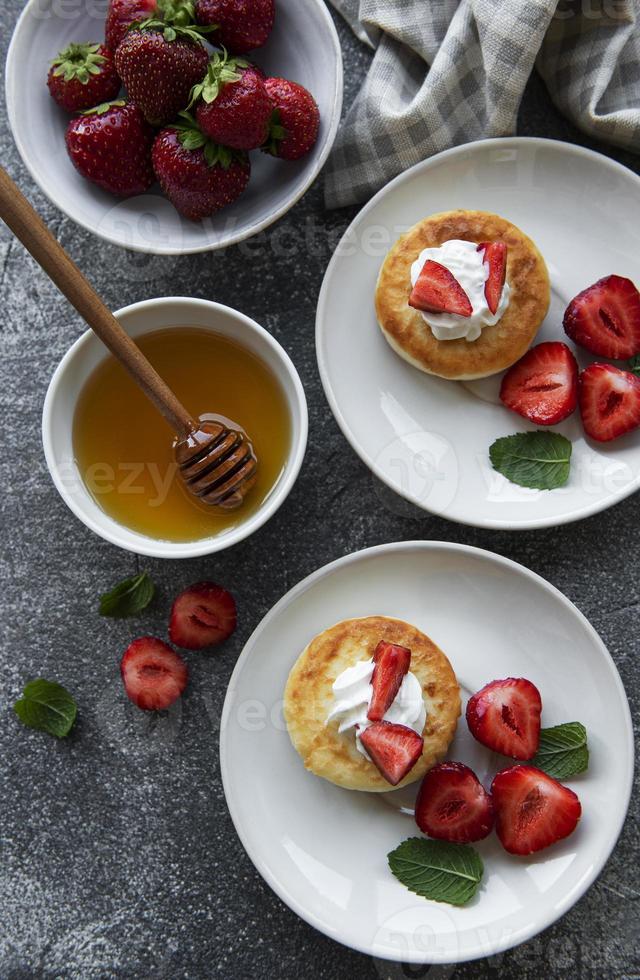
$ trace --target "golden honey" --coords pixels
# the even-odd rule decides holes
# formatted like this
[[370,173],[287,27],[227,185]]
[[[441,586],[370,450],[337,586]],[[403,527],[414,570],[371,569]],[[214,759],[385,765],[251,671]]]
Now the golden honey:
[[286,399],[277,379],[257,357],[238,344],[202,328],[187,326],[163,329],[137,339],[137,344],[194,418],[213,413],[227,417],[244,429],[252,442],[259,464],[257,481],[240,508],[228,512],[200,503],[189,493],[178,476],[173,451],[175,434],[118,362],[110,355],[95,369],[82,390],[76,408],[73,426],[73,442],[76,464],[91,495],[106,514],[119,523],[151,538],[182,542],[204,539],[240,525],[258,510],[273,489],[283,471],[290,450],[291,422]]

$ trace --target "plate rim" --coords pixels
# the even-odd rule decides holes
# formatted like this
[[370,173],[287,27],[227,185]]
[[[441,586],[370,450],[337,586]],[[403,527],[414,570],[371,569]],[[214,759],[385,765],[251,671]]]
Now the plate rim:
[[[625,756],[626,781],[622,796],[623,805],[614,820],[602,860],[594,861],[578,886],[537,920],[535,925],[519,931],[516,938],[510,937],[487,945],[487,940],[461,955],[455,962],[462,963],[494,955],[524,943],[557,921],[570,910],[598,878],[614,850],[626,820],[632,791],[635,766],[635,745],[632,719],[627,694],[616,664],[603,640],[584,614],[564,593],[542,576],[518,562],[490,550],[461,543],[435,539],[419,540],[414,539],[377,545],[349,553],[322,566],[306,576],[283,595],[262,618],[247,640],[235,664],[225,695],[220,724],[219,758],[221,778],[226,804],[237,835],[247,855],[262,878],[282,901],[304,921],[325,935],[347,947],[374,958],[394,961],[394,956],[362,944],[347,942],[294,899],[267,867],[259,855],[252,853],[240,823],[236,801],[232,802],[231,789],[232,779],[227,759],[229,722],[234,697],[241,674],[255,647],[261,633],[280,613],[318,582],[338,569],[394,551],[427,552],[444,549],[450,552],[480,558],[519,574],[547,592],[577,618],[600,650],[610,670],[615,687],[621,698],[626,732]],[[416,964],[444,964],[453,962],[445,957],[430,955],[427,959],[421,951],[411,950],[403,953],[403,961]]]
[[325,271],[317,303],[315,333],[316,360],[324,393],[334,418],[347,441],[372,474],[397,495],[424,511],[459,525],[492,530],[524,531],[559,526],[583,520],[618,504],[640,488],[640,473],[627,485],[610,497],[593,503],[578,511],[554,517],[539,517],[516,522],[497,518],[480,520],[453,516],[436,507],[417,502],[408,492],[395,486],[383,471],[359,444],[338,404],[330,379],[330,374],[322,347],[325,328],[330,279],[341,259],[341,246],[346,242],[358,223],[388,194],[421,172],[430,170],[444,160],[460,155],[486,151],[491,148],[512,148],[526,145],[552,148],[560,153],[572,154],[592,159],[635,180],[640,194],[640,176],[623,164],[587,147],[562,140],[538,137],[511,136],[480,139],[444,150],[414,165],[388,182],[364,205],[349,224],[337,245]]

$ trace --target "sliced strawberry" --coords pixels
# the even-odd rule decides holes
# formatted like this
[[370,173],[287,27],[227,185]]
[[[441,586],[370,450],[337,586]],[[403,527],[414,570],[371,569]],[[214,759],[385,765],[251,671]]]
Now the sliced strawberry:
[[596,355],[613,359],[628,359],[640,352],[640,294],[632,281],[618,275],[611,275],[601,279],[577,295],[567,307],[563,323],[565,331],[571,339]]
[[164,710],[174,703],[185,689],[188,678],[188,669],[181,657],[162,641],[153,637],[146,636],[133,641],[127,648],[121,660],[121,673],[127,696],[140,708],[146,710]]
[[411,651],[406,648],[380,640],[376,648],[373,659],[375,665],[371,680],[373,691],[367,715],[368,719],[372,721],[381,721],[397,695],[403,680],[409,669],[411,658]]
[[533,347],[515,364],[511,367],[503,379],[499,397],[507,407],[538,425],[553,425],[568,417],[576,409],[578,398],[578,365],[574,356],[567,346],[560,342],[546,342]]
[[431,837],[457,843],[467,843],[483,839],[491,832],[494,822],[494,812],[491,797],[485,790],[473,771],[465,765],[457,762],[444,762],[430,770],[423,779],[416,802],[415,819],[421,831]]
[[236,630],[237,620],[236,604],[232,595],[224,588],[211,582],[201,582],[193,585],[183,591],[175,600],[172,607],[169,629],[169,635],[172,642],[185,649],[198,650],[224,642]]
[[540,694],[534,684],[525,679],[508,678],[491,682],[471,697],[467,705],[466,718],[471,734],[480,742],[492,750],[519,760],[530,760],[538,750],[542,704]]
[[424,739],[413,730],[405,726],[383,721],[377,721],[365,730],[359,739],[381,774],[390,784],[395,786],[408,774],[422,754]]
[[499,306],[506,279],[507,253],[507,245],[502,242],[485,242],[478,245],[478,251],[484,252],[483,259],[489,266],[489,272],[485,284],[485,297],[491,313],[495,315]]
[[527,855],[540,850],[568,836],[574,831],[581,816],[581,806],[578,795],[542,771],[532,766],[514,766],[498,773],[494,778],[491,789],[496,815],[496,830],[503,847],[512,854]]
[[409,305],[418,310],[426,312],[445,312],[467,317],[471,316],[472,310],[472,305],[466,293],[458,281],[446,267],[432,260],[427,260],[424,265],[415,284],[409,299]]
[[583,425],[587,435],[593,439],[602,442],[612,440],[640,426],[640,378],[631,373],[605,363],[592,363],[581,373],[579,381],[579,402]]

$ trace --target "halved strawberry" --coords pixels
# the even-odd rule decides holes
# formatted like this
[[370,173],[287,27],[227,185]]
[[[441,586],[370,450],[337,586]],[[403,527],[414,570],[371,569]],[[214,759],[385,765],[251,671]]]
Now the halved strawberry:
[[465,317],[471,316],[472,310],[472,305],[466,293],[458,281],[446,267],[432,260],[427,260],[424,265],[414,286],[408,302],[410,306],[420,311],[437,313],[444,312],[455,314]]
[[411,651],[406,648],[384,641],[380,641],[376,648],[373,659],[375,665],[371,680],[373,691],[367,715],[368,720],[377,721],[382,720],[386,712],[393,702],[409,669],[411,658]]
[[502,242],[483,242],[478,245],[478,251],[484,252],[483,259],[489,266],[489,273],[485,283],[485,297],[491,313],[495,314],[499,306],[506,279],[507,255],[507,245]]
[[467,843],[483,839],[491,832],[494,824],[494,812],[491,797],[485,790],[473,771],[465,765],[457,762],[445,762],[436,766],[425,775],[416,800],[415,819],[421,831],[431,837],[457,843]]
[[503,379],[499,397],[507,407],[538,425],[553,425],[568,417],[576,409],[578,398],[578,365],[574,356],[567,346],[560,342],[546,342],[537,345],[530,350],[515,364],[511,367]]
[[365,730],[359,739],[381,774],[390,784],[395,786],[407,775],[420,757],[423,749],[424,739],[413,730],[405,726],[383,721],[377,721]]
[[508,678],[492,681],[471,697],[467,705],[466,718],[471,734],[480,742],[492,750],[519,760],[530,760],[538,750],[542,704],[540,694],[533,683],[525,679]]
[[201,582],[188,587],[174,601],[171,612],[169,635],[172,642],[185,649],[198,650],[224,642],[235,630],[237,623],[237,613],[235,600],[227,590],[212,582]]
[[185,689],[188,678],[187,663],[164,642],[153,637],[145,636],[134,641],[128,646],[121,660],[121,673],[127,696],[140,708],[146,710],[164,710],[174,703]]
[[587,435],[593,439],[602,442],[612,440],[640,426],[640,378],[633,374],[608,364],[596,362],[588,366],[582,373],[579,380],[579,402],[583,425]]
[[596,355],[613,359],[628,359],[640,352],[640,294],[632,281],[618,275],[611,275],[601,279],[577,295],[568,306],[563,321],[565,332],[577,343]]
[[527,855],[538,851],[570,835],[575,829],[581,816],[582,809],[578,795],[542,771],[532,766],[514,766],[498,773],[494,778],[491,789],[496,815],[496,830],[503,847],[512,854]]

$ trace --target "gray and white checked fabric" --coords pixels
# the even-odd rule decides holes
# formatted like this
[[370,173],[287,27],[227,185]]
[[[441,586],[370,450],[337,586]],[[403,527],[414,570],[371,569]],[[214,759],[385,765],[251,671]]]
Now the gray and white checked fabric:
[[582,130],[597,138],[640,152],[640,0],[330,0],[361,39],[376,49],[370,71],[342,125],[325,173],[325,194],[328,207],[343,206],[364,200],[398,173],[441,150],[477,139],[514,134],[522,93],[533,68],[537,67],[557,107]]

